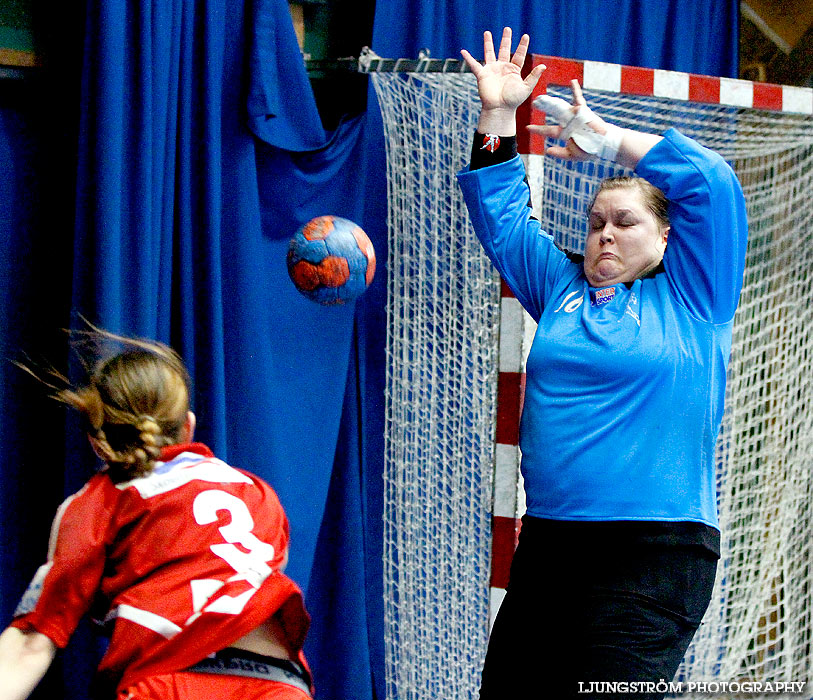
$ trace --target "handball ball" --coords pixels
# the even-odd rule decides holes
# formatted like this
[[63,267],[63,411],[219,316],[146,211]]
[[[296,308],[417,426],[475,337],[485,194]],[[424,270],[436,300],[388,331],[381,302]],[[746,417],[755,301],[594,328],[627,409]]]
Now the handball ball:
[[309,299],[324,305],[343,304],[353,300],[366,290],[373,278],[375,270],[375,255],[373,246],[365,232],[356,224],[349,220],[335,216],[328,215],[314,218],[301,227],[290,241],[287,257],[288,272],[296,288]]

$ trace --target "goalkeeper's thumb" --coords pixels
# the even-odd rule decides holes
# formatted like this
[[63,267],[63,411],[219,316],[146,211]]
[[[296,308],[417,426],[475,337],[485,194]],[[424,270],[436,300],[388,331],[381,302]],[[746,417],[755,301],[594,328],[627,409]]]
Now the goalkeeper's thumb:
[[614,125],[603,122],[606,132],[601,134],[588,124],[599,120],[597,115],[585,105],[579,106],[577,110],[563,99],[546,95],[540,95],[533,100],[533,107],[545,112],[563,128],[559,138],[565,141],[571,138],[579,148],[588,154],[598,158],[613,161],[615,160],[623,138],[623,129]]

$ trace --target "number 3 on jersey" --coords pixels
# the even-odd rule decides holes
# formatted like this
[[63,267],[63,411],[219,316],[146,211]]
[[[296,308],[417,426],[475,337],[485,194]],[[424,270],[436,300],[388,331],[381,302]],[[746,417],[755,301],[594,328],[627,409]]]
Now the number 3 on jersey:
[[[191,581],[194,614],[187,621],[187,626],[204,612],[216,612],[228,614],[239,614],[272,570],[268,563],[273,560],[275,553],[273,546],[258,539],[253,533],[255,523],[245,503],[235,496],[220,490],[210,490],[199,493],[193,503],[193,512],[196,522],[200,525],[210,524],[218,521],[218,511],[226,511],[230,517],[230,522],[220,527],[219,531],[225,542],[211,545],[212,552],[226,562],[236,573],[226,581],[214,579],[200,579]],[[252,587],[237,596],[222,595],[209,602],[214,594],[227,583],[241,580],[247,581]],[[237,548],[238,543],[243,549]]]

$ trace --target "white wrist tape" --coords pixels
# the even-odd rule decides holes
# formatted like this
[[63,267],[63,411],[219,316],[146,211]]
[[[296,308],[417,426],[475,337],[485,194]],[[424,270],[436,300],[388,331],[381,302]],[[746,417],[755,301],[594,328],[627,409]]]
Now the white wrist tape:
[[546,95],[541,95],[533,100],[533,107],[545,112],[563,129],[559,138],[565,141],[572,139],[580,149],[597,158],[614,161],[616,157],[623,138],[624,129],[605,122],[606,134],[600,134],[587,125],[596,119],[596,115],[587,106],[583,105],[574,113],[571,105],[563,99]]

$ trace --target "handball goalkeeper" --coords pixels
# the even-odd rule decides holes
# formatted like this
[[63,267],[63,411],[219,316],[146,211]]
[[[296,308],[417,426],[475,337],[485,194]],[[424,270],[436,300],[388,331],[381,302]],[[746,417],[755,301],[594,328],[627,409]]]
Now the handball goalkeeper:
[[[720,549],[715,480],[715,446],[722,415],[733,322],[742,283],[747,234],[745,205],[739,181],[721,156],[672,129],[659,136],[609,124],[589,109],[576,82],[572,83],[573,103],[543,95],[533,103],[548,114],[547,125],[527,128],[560,143],[546,148],[546,156],[569,160],[604,159],[634,170],[634,176],[608,179],[600,185],[587,214],[588,234],[581,254],[561,250],[532,214],[524,164],[516,153],[516,110],[530,95],[545,68],[540,65],[522,78],[529,40],[525,34],[511,56],[511,30],[506,27],[496,56],[490,33],[485,32],[483,65],[464,50],[462,56],[476,77],[482,106],[470,164],[458,177],[478,239],[507,284],[538,325],[526,367],[526,389],[519,437],[527,505],[505,599],[495,620],[482,675],[481,700],[509,698],[590,698],[591,682],[626,681],[633,683],[671,681],[710,601]],[[636,698],[663,698],[657,691]]]

